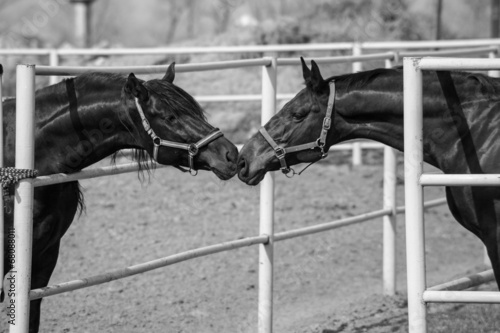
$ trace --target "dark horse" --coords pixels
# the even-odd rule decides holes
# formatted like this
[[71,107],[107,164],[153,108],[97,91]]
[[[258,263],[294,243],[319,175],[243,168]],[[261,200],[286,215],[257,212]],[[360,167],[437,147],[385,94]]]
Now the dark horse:
[[[326,152],[330,146],[346,140],[361,138],[376,140],[403,152],[403,74],[401,69],[379,69],[323,79],[317,65],[313,60],[311,71],[302,60],[304,78],[306,86],[265,125],[265,131],[255,134],[241,150],[238,163],[240,179],[250,185],[259,184],[266,172],[279,169],[281,165],[265,134],[277,145],[286,149],[309,142],[315,142],[324,128],[324,119],[330,93],[334,99],[331,121],[323,148]],[[423,75],[424,117],[424,160],[448,174],[500,173],[500,80],[479,74],[452,72],[427,71]],[[500,282],[500,188],[496,187],[446,187],[448,206],[456,220],[482,240],[486,246],[498,285]],[[284,158],[287,165],[318,161],[321,157],[321,143],[304,150],[287,153]],[[335,92],[330,88],[333,81],[335,85]]]
[[[193,157],[192,164],[187,150],[162,145],[166,143],[196,143],[217,131],[206,121],[200,105],[185,91],[173,84],[175,71],[172,63],[163,78],[146,81],[141,80],[130,74],[128,78],[113,74],[90,73],[38,90],[35,97],[36,110],[35,139],[35,167],[41,175],[76,172],[122,149],[130,148],[135,150],[138,163],[144,167],[150,166],[146,152],[159,163],[180,168],[191,166],[197,169],[210,170],[223,180],[229,179],[236,174],[237,148],[221,134],[212,137]],[[33,232],[32,289],[46,287],[57,261],[61,237],[65,234],[78,210],[84,204],[78,181],[36,188],[34,195]],[[15,152],[15,100],[6,100],[4,104],[5,166],[14,166]],[[38,332],[41,300],[31,301],[30,332]],[[11,208],[5,213],[6,229],[12,227],[13,219]],[[8,208],[13,206],[12,196],[6,200]],[[141,112],[152,130],[143,125]],[[155,142],[161,144],[155,152]]]

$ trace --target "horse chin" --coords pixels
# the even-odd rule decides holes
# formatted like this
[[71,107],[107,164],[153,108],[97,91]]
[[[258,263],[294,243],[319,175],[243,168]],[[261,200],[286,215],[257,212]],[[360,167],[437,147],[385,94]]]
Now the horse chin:
[[239,174],[238,176],[240,180],[247,184],[247,185],[254,186],[258,185],[263,179],[267,171],[263,169],[259,170],[250,177],[243,177]]
[[223,167],[210,167],[210,169],[219,179],[224,180],[228,180],[235,176],[237,172],[237,169],[235,164],[233,168]]

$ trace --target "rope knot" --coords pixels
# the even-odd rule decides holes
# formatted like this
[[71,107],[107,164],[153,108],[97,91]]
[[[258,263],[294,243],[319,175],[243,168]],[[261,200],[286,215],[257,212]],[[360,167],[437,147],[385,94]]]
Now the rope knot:
[[2,187],[4,199],[4,208],[7,210],[5,203],[5,199],[9,194],[9,188],[17,183],[21,180],[29,178],[35,178],[38,174],[38,170],[28,169],[17,169],[13,167],[4,167],[0,169],[0,182]]

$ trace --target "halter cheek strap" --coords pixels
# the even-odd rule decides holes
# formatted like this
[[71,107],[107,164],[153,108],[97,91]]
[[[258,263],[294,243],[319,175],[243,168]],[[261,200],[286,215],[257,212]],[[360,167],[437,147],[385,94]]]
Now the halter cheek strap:
[[[217,127],[215,131],[198,141],[198,142],[189,144],[185,143],[180,143],[162,139],[155,133],[151,126],[149,122],[146,118],[142,108],[137,98],[135,98],[135,104],[141,118],[141,122],[144,129],[150,136],[153,142],[153,159],[157,162],[159,147],[162,146],[169,147],[179,149],[187,150],[188,154],[189,166],[189,171],[191,175],[195,176],[197,172],[194,165],[194,157],[199,153],[199,149],[207,145],[211,142],[224,135]],[[179,167],[181,171],[186,171],[181,168]]]
[[[326,143],[327,134],[331,126],[331,117],[333,112],[335,100],[335,82],[331,80],[329,84],[330,88],[330,92],[325,116],[323,120],[322,129],[319,137],[316,141],[289,147],[280,147],[269,134],[265,128],[266,127],[261,127],[259,131],[274,150],[276,156],[280,162],[281,170],[287,177],[289,173],[292,172],[292,177],[296,174],[294,170],[287,165],[286,158],[286,154],[311,149],[320,148],[320,159],[326,158],[327,154],[324,150],[324,147]],[[302,173],[309,165],[300,172],[298,174]]]

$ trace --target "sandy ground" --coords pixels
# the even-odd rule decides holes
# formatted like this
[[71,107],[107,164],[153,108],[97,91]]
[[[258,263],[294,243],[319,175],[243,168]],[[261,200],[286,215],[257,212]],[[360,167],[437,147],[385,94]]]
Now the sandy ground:
[[[97,274],[203,246],[258,234],[259,204],[259,188],[245,186],[237,178],[223,183],[212,174],[204,173],[192,177],[172,168],[155,171],[149,182],[140,183],[136,173],[83,181],[87,210],[72,226],[62,242],[60,259],[50,283],[57,283]],[[256,332],[258,275],[257,268],[258,247],[254,246],[186,262],[122,280],[47,298],[42,305],[41,332],[228,332],[237,333]],[[274,328],[277,333],[304,332],[405,332],[407,328],[405,292],[406,286],[404,251],[404,221],[401,215],[398,224],[398,296],[393,298],[382,297],[382,226],[381,219],[323,233],[275,243],[275,265]],[[382,168],[378,166],[363,166],[352,169],[346,165],[337,166],[323,163],[312,167],[300,177],[288,179],[276,172],[276,232],[338,219],[378,209],[382,206]],[[483,259],[482,244],[452,219],[446,207],[430,209],[426,216],[428,285],[446,281],[480,265]],[[426,200],[443,197],[443,188],[426,189]],[[403,187],[400,183],[398,201],[403,204]]]

